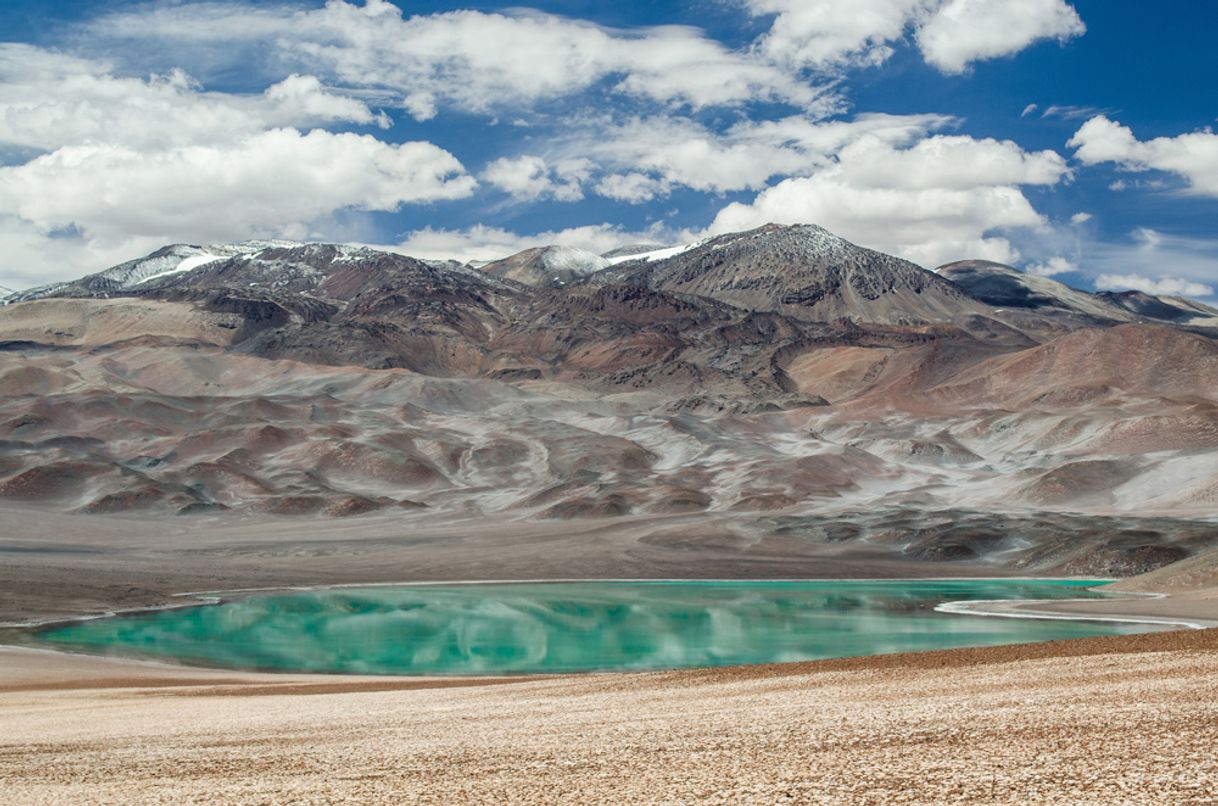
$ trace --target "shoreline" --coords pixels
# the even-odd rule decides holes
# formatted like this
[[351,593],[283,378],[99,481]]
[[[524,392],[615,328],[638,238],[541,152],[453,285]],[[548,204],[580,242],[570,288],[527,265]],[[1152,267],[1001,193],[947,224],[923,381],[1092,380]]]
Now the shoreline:
[[[599,582],[661,584],[665,583],[834,582],[895,582],[888,578],[726,579],[680,578],[666,579],[573,579],[480,580],[315,584],[181,592],[172,597],[202,597],[198,601],[128,609],[66,618],[51,618],[20,625],[0,624],[0,628],[24,633],[77,622],[225,604],[225,594],[252,595],[282,591],[314,591],[393,587],[477,586],[482,585],[590,583]],[[615,670],[547,674],[537,673],[477,675],[366,675],[288,670],[235,669],[133,655],[92,653],[67,649],[0,642],[0,662],[6,650],[39,652],[58,656],[124,664],[135,663],[175,670],[261,675],[279,678],[302,676],[313,678],[357,678],[419,680],[543,679],[556,676],[623,675],[747,668],[756,666],[797,665],[823,662],[819,660],[790,661],[780,664],[752,664],[665,669]],[[1027,610],[1049,604],[1089,604],[1168,599],[1170,594],[1122,591],[1107,598],[1086,599],[972,600],[942,602],[933,608],[935,612],[971,616],[1158,625],[1165,631],[1182,628],[1196,630],[1218,628],[1218,620],[1188,620],[1170,617],[1149,617],[1132,614],[1105,614],[1071,613],[1049,609]],[[1115,578],[1097,579],[1079,576],[1063,577],[940,577],[912,577],[899,582],[968,582],[972,581],[1095,582],[1092,590],[1121,581]],[[955,649],[928,649],[915,652],[883,653],[822,660],[848,660],[919,655]],[[957,649],[976,649],[1029,646],[1073,639],[1052,639],[986,647],[965,647]]]
[[[809,675],[841,671],[939,669],[979,664],[1002,663],[1144,652],[1149,643],[1191,644],[1197,642],[1218,652],[1218,626],[1189,629],[1166,629],[1124,634],[1061,638],[1005,644],[941,648],[816,659],[713,666],[573,672],[468,675],[405,675],[239,669],[181,663],[173,659],[97,654],[36,645],[0,644],[0,696],[16,686],[25,689],[60,688],[62,683],[54,678],[62,675],[83,689],[95,688],[98,681],[130,680],[133,685],[176,685],[175,681],[189,679],[198,685],[261,686],[320,684],[380,689],[408,689],[438,684],[478,686],[498,681],[524,683],[550,681],[620,681],[624,684],[643,679],[679,677],[710,681],[722,677],[766,678]],[[5,661],[25,660],[39,671],[36,677],[25,677]]]
[[[0,647],[0,799],[15,802],[386,802],[654,803],[659,796],[671,802],[1040,802],[1193,801],[1218,789],[1218,719],[1213,716],[1214,679],[1218,679],[1218,630],[1163,629],[1124,635],[783,663],[656,671],[486,677],[422,677],[246,672],[30,647]],[[1171,603],[1173,598],[1128,597],[1115,601],[1124,608]]]
[[[745,583],[924,582],[1011,582],[1015,581],[1052,582],[1088,581],[1105,585],[1119,583],[1120,578],[1095,578],[1087,576],[920,576],[900,579],[885,577],[836,577],[780,578],[732,577],[714,578],[694,577],[654,578],[561,578],[397,581],[292,584],[244,588],[220,588],[167,594],[170,599],[193,597],[197,601],[135,607],[62,617],[36,617],[26,621],[0,623],[0,630],[27,630],[77,622],[164,611],[222,604],[233,599],[260,594],[396,587],[432,587],[498,585],[608,583],[643,584],[684,583]],[[1131,597],[1146,594],[1122,592]]]
[[1218,619],[1198,619],[1168,616],[1150,616],[1130,614],[1091,614],[1054,610],[1050,604],[1062,605],[1066,604],[1087,605],[1099,602],[1109,603],[1126,599],[1133,601],[1166,599],[1170,595],[1163,593],[1139,593],[1127,592],[1126,596],[1115,597],[1110,599],[1012,600],[977,600],[945,602],[934,608],[938,612],[986,617],[1042,620],[1084,621],[1149,625],[1158,625],[1165,628],[1180,627],[1196,630],[1218,628]]
[[1016,645],[714,669],[500,679],[432,679],[239,673],[0,649],[0,799],[15,802],[544,802],[819,802],[1193,802],[1218,787],[1212,684],[1218,672],[1218,630],[1178,630]]

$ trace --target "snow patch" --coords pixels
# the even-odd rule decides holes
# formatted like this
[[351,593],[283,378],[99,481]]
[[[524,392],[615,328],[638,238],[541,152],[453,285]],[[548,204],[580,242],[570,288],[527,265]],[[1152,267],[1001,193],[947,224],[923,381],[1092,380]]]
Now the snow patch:
[[223,259],[222,256],[207,253],[184,258],[176,267],[147,276],[132,285],[140,285],[164,277],[189,271],[212,262]]
[[563,271],[581,275],[594,273],[611,265],[611,260],[586,250],[568,246],[551,246],[542,254],[542,262],[546,269],[554,271]]
[[692,243],[641,253],[616,256],[604,259],[608,265],[614,265],[625,262],[634,261],[651,262],[665,260],[699,247],[705,244],[707,240],[700,240]]

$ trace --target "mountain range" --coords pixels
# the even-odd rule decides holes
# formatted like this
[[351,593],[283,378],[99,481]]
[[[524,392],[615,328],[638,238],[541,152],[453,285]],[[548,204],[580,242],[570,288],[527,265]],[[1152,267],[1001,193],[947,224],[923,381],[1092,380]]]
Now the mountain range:
[[1218,310],[1179,298],[1087,292],[998,264],[967,260],[932,270],[852,244],[816,226],[767,226],[682,246],[640,245],[602,255],[551,245],[479,265],[416,258],[359,246],[268,241],[205,246],[175,245],[79,280],[13,293],[0,313],[0,497],[20,504],[89,514],[348,515],[394,510],[500,518],[746,518],[750,535],[794,528],[806,518],[846,517],[841,536],[944,559],[1000,557],[1006,565],[1111,573],[1154,568],[1218,542],[1206,529],[1121,528],[1049,551],[984,528],[962,533],[895,528],[881,513],[897,511],[988,513],[993,517],[1212,518],[1218,513]]

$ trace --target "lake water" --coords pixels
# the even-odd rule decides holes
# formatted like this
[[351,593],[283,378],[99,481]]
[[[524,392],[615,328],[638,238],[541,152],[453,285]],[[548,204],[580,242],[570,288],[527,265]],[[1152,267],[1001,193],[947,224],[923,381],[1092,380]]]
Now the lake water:
[[530,583],[352,588],[284,592],[246,597],[220,604],[78,622],[41,631],[39,640],[61,648],[140,657],[157,657],[222,668],[346,673],[450,675],[652,669],[779,662],[958,647],[1005,644],[1146,631],[1146,626],[1113,623],[996,618],[934,612],[936,604],[958,600],[1084,598],[1102,595],[1086,590],[1097,582],[1053,580],[910,581],[730,581]]

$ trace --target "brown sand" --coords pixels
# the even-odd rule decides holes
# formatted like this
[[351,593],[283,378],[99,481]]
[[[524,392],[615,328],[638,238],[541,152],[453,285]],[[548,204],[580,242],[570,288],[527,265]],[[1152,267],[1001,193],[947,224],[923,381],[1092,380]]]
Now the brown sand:
[[648,803],[899,802],[1204,802],[1218,795],[1218,631],[1206,630],[803,664],[682,672],[526,679],[493,686],[359,678],[311,678],[210,672],[10,650],[0,653],[0,801],[7,803],[280,802],[644,802]]

